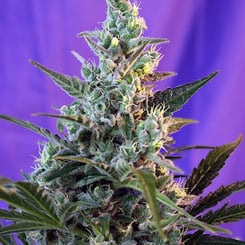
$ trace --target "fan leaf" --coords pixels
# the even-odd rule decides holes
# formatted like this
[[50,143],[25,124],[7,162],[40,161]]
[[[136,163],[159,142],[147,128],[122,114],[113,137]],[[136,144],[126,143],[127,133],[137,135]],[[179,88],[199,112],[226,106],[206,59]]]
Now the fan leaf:
[[193,242],[195,241],[189,242],[187,240],[186,245],[220,245],[245,245],[245,242],[233,239],[220,236],[213,236],[205,234],[206,235],[202,235],[198,240],[199,241]]
[[18,189],[21,195],[28,200],[28,199],[35,203],[36,207],[40,209],[41,210],[54,221],[58,223],[59,223],[59,219],[57,215],[57,210],[56,212],[55,204],[49,193],[42,188],[37,184],[30,183],[26,182],[15,182],[14,184]]
[[83,166],[82,163],[83,162],[66,162],[64,166],[47,174],[45,177],[45,181],[49,182],[57,178],[66,176],[72,172],[73,171]]
[[0,209],[0,218],[6,220],[19,221],[32,222],[36,222],[40,223],[40,219],[37,217],[33,215],[22,211],[21,213],[12,210],[8,210]]
[[[213,233],[219,232],[223,233],[230,234],[230,231],[227,230],[222,228],[217,227],[212,225],[206,224],[203,222],[202,222],[191,215],[183,209],[175,204],[171,199],[162,193],[160,193],[157,189],[156,191],[156,197],[158,201],[169,207],[178,212],[184,216],[189,219],[189,223],[191,222],[201,229],[212,232]],[[138,181],[134,180],[129,180],[131,181],[126,181],[124,184],[125,187],[128,187],[142,192],[143,191],[141,185],[140,187]]]
[[83,89],[84,91],[84,85],[87,83],[82,83],[78,78],[74,77],[73,78],[69,76],[59,73],[56,72],[45,67],[39,63],[32,60],[30,60],[31,63],[49,76],[58,86],[70,96],[76,98],[80,99],[84,96],[82,96]]
[[68,148],[75,152],[77,152],[77,149],[73,145],[59,137],[58,135],[53,135],[48,129],[44,129],[28,121],[21,120],[10,116],[0,114],[0,118],[11,122],[21,126],[34,132],[48,139],[56,144],[65,148]]
[[209,153],[205,159],[202,159],[197,168],[194,168],[193,171],[190,176],[187,180],[185,184],[185,188],[187,189],[188,193],[188,194],[199,195],[203,192],[205,188],[211,184],[213,179],[218,175],[220,170],[225,164],[225,162],[230,155],[240,143],[242,139],[241,135],[237,140],[232,143],[220,146],[221,147],[216,147],[211,151]]
[[245,219],[245,204],[241,205],[234,205],[228,208],[226,203],[224,206],[219,209],[215,211],[210,211],[206,214],[204,216],[200,217],[200,220],[216,225],[226,223],[232,222],[236,222],[240,220]]
[[240,181],[242,182],[236,182],[232,184],[226,186],[222,186],[215,191],[213,192],[208,193],[205,197],[200,197],[195,204],[190,210],[189,213],[195,216],[200,213],[209,208],[213,207],[223,200],[229,196],[234,193],[242,190],[245,189],[245,181]]
[[18,223],[3,227],[0,228],[0,236],[13,233],[20,233],[30,231],[39,230],[52,229],[56,229],[61,228],[54,225],[46,225],[37,223],[21,222],[22,223]]
[[97,170],[102,175],[107,176],[107,179],[113,179],[112,175],[110,173],[111,168],[109,166],[102,163],[96,163],[86,158],[79,157],[73,156],[57,156],[56,155],[55,160],[72,161],[77,163],[85,163],[91,166]]
[[13,236],[9,235],[2,235],[4,236],[0,236],[0,244],[3,245],[18,245],[16,241],[15,241]]
[[[34,221],[37,216],[41,223],[55,224],[57,226],[59,225],[59,221],[53,201],[46,191],[36,184],[25,182],[11,182],[7,184],[0,186],[0,199],[4,201],[15,208],[19,209],[23,212],[23,218],[30,218],[30,215],[34,216],[33,219]],[[9,214],[9,218],[14,214],[10,212]],[[15,212],[15,219],[19,218]],[[7,215],[2,212],[1,215]],[[21,216],[20,219],[21,221]]]
[[178,110],[182,108],[182,107],[189,99],[192,95],[204,85],[215,76],[216,76],[218,72],[214,72],[209,75],[199,80],[193,82],[178,86],[174,88],[169,88],[163,91],[159,91],[155,93],[153,97],[149,99],[149,105],[148,103],[149,108],[155,107],[156,106],[163,105],[166,109],[164,115],[168,116],[172,114]]

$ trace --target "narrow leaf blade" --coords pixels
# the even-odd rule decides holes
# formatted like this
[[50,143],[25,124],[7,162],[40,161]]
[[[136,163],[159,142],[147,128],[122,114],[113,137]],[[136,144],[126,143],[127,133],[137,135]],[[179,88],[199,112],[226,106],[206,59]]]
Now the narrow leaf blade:
[[0,236],[8,234],[16,233],[20,233],[25,232],[37,230],[52,229],[56,229],[61,227],[51,226],[50,224],[49,226],[42,224],[34,223],[24,222],[20,222],[22,223],[18,223],[10,225],[5,227],[1,227],[0,230]]
[[[182,208],[176,205],[170,198],[163,194],[158,191],[156,191],[156,197],[158,201],[164,204],[169,207],[178,212],[190,220],[194,224],[201,229],[207,231],[214,233],[219,232],[227,234],[231,234],[229,233],[231,232],[225,229],[221,228],[211,225],[202,222],[191,215]],[[127,187],[140,191],[143,191],[141,187],[138,185],[138,181],[132,180],[130,181],[126,181],[124,185]]]
[[146,74],[142,80],[144,82],[155,82],[167,79],[168,78],[176,75],[176,73],[172,72],[155,72],[151,74]]
[[222,186],[215,191],[214,192],[210,192],[204,197],[200,197],[195,204],[190,210],[189,213],[193,215],[194,216],[201,213],[205,210],[209,208],[213,207],[223,200],[229,196],[234,193],[242,190],[245,189],[245,181],[240,181],[242,182],[236,182],[232,184],[226,186]]
[[39,219],[33,215],[27,213],[22,211],[21,213],[12,210],[8,210],[0,209],[0,219],[16,221],[28,221],[26,222],[40,221],[40,219]]
[[[207,222],[214,225],[232,222],[237,222],[237,221],[245,219],[245,204],[241,205],[237,204],[230,207],[227,207],[227,204],[215,211],[210,211],[200,218],[201,221]],[[210,221],[211,219],[211,223]]]
[[156,195],[156,189],[155,182],[154,178],[152,174],[148,172],[145,172],[137,170],[133,170],[133,171],[135,174],[144,191],[144,194],[147,201],[153,217],[154,222],[155,221],[157,229],[163,241],[166,242],[168,241],[167,235],[163,233],[160,216],[160,214],[157,202]]
[[165,116],[168,116],[172,114],[178,110],[182,108],[182,107],[189,99],[193,94],[209,81],[215,76],[217,75],[217,72],[214,72],[209,75],[199,80],[193,82],[178,86],[174,88],[169,88],[163,91],[159,91],[155,93],[153,97],[149,100],[149,108],[154,107],[159,105],[163,105],[166,109],[165,114]]
[[32,60],[30,62],[35,66],[48,75],[57,85],[69,95],[72,97],[77,98],[82,98],[82,92],[84,88],[85,83],[83,83],[77,78],[73,78],[69,76],[58,73],[45,67],[39,63]]
[[187,189],[188,193],[188,194],[199,195],[203,192],[205,188],[211,184],[213,179],[217,176],[221,168],[225,165],[225,161],[227,160],[230,155],[240,143],[242,139],[241,135],[237,140],[229,144],[223,145],[219,147],[216,147],[211,151],[210,152],[205,159],[202,159],[197,168],[194,168],[194,169],[190,176],[187,180],[185,184],[185,188]]
[[197,243],[188,243],[187,241],[186,245],[191,245],[195,244],[202,245],[245,245],[245,242],[233,239],[220,236],[213,236],[205,234],[206,235],[202,235],[198,240]]
[[[43,189],[37,184],[25,182],[12,182],[8,184],[0,186],[0,199],[4,201],[10,205],[24,212],[23,214],[23,218],[30,218],[30,215],[32,215],[34,221],[37,216],[41,222],[45,222],[50,224],[54,224],[59,225],[59,219],[57,215],[54,202],[44,189]],[[7,214],[2,212],[2,216]],[[18,218],[16,213],[14,218]],[[9,213],[10,217],[11,219],[11,213]]]
[[57,135],[53,135],[48,129],[44,129],[28,121],[21,120],[11,116],[5,115],[0,114],[0,118],[11,122],[23,127],[32,131],[44,137],[57,144],[58,145],[62,146],[65,148],[69,148],[76,152],[77,150],[72,144],[64,140]]
[[36,205],[38,207],[55,222],[59,223],[59,220],[53,199],[51,197],[48,192],[47,192],[42,188],[38,185],[36,184],[25,182],[15,182],[15,186],[19,189],[21,194],[28,199],[32,200]]

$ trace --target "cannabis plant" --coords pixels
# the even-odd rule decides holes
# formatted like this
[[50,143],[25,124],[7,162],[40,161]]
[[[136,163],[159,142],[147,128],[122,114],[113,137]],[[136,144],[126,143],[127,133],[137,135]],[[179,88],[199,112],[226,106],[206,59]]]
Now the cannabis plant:
[[13,234],[17,234],[18,238],[25,244],[60,245],[144,245],[245,244],[245,242],[232,239],[225,236],[229,231],[220,227],[222,223],[237,221],[245,217],[245,204],[229,206],[227,202],[222,206],[215,206],[231,194],[245,189],[245,181],[237,182],[220,188],[203,196],[203,192],[217,175],[229,156],[240,143],[241,136],[232,143],[217,147],[209,147],[210,151],[189,176],[184,176],[182,171],[176,164],[179,152],[193,147],[173,148],[173,133],[195,121],[189,119],[179,118],[173,116],[197,90],[215,76],[215,72],[199,80],[162,91],[153,92],[155,83],[175,74],[171,72],[155,71],[162,56],[157,47],[168,41],[163,38],[154,38],[144,37],[142,33],[146,26],[143,18],[138,16],[138,4],[133,4],[128,0],[107,0],[107,17],[100,30],[82,32],[78,36],[84,38],[93,52],[98,56],[98,62],[89,62],[73,51],[74,56],[81,62],[81,77],[73,77],[55,72],[34,61],[30,62],[49,76],[62,89],[75,100],[69,105],[62,106],[56,114],[40,114],[55,118],[60,135],[55,134],[30,122],[21,120],[5,115],[0,117],[29,129],[43,136],[47,140],[39,144],[40,156],[36,161],[33,172],[24,175],[25,181],[14,182],[6,178],[0,178],[0,199],[9,204],[8,210],[0,209],[0,216],[4,224],[0,228],[0,242],[5,245],[16,244]]

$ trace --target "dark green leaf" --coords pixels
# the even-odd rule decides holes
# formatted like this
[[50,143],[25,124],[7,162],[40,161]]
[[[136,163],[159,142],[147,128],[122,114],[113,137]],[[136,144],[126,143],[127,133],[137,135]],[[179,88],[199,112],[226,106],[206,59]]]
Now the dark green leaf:
[[65,148],[69,148],[77,152],[77,149],[72,145],[68,142],[62,139],[57,135],[53,135],[48,129],[44,129],[30,122],[21,120],[16,118],[5,115],[0,115],[0,118],[4,119],[28,129],[50,140],[60,146],[62,146]]
[[[191,222],[201,229],[207,231],[209,231],[213,233],[219,232],[229,234],[231,233],[228,230],[204,223],[205,222],[202,222],[191,215],[182,208],[178,206],[167,196],[157,190],[156,192],[156,196],[157,200],[165,205],[178,212],[184,216],[189,219],[189,223]],[[141,185],[140,187],[138,181],[134,180],[129,180],[131,181],[126,181],[124,185],[127,187],[137,190],[142,192],[143,191]]]
[[[12,182],[5,185],[0,185],[0,199],[4,201],[15,208],[20,209],[23,213],[23,218],[26,219],[33,215],[33,222],[38,218],[41,223],[59,225],[59,219],[56,213],[56,210],[53,201],[46,191],[37,184],[30,183],[26,182]],[[11,219],[11,214],[15,214],[10,212],[9,214]],[[19,216],[16,214],[15,218],[17,219]],[[7,215],[3,213],[2,211],[2,215]]]
[[45,175],[45,181],[49,182],[57,178],[67,176],[71,172],[83,166],[81,162],[68,162],[64,164],[64,166]]
[[157,200],[168,206],[174,210],[177,211],[184,216],[189,219],[189,223],[193,222],[192,223],[201,229],[205,231],[209,231],[213,233],[219,232],[229,234],[231,233],[228,230],[211,225],[202,222],[194,217],[188,213],[183,209],[175,204],[171,199],[161,193],[157,191]]
[[232,143],[224,145],[219,147],[215,147],[207,156],[204,160],[203,158],[196,169],[195,167],[194,169],[190,176],[187,180],[185,184],[185,188],[187,189],[188,193],[188,194],[199,195],[203,192],[205,188],[211,184],[213,179],[218,175],[220,170],[225,164],[225,162],[230,155],[240,143],[242,139],[241,135],[237,140]]
[[123,113],[125,114],[121,115],[120,119],[118,119],[117,124],[120,131],[123,136],[126,140],[130,140],[132,136],[132,132],[134,127],[134,120],[133,116],[129,113]]
[[233,239],[220,236],[213,236],[205,234],[206,235],[203,235],[196,241],[187,242],[189,241],[187,239],[186,245],[245,245],[245,242]]
[[96,174],[90,174],[89,172],[89,175],[85,176],[75,183],[75,184],[73,188],[78,188],[82,187],[86,185],[93,184],[95,182],[97,182],[103,179],[107,179],[107,176],[102,175],[98,174],[94,173]]
[[143,44],[152,45],[157,45],[161,43],[168,43],[169,41],[168,39],[164,38],[153,38],[145,37],[142,37],[138,38],[134,38],[128,41],[127,45],[128,51],[128,53],[132,52],[132,50],[133,50],[139,46]]
[[201,217],[200,216],[200,220],[216,225],[219,224],[231,222],[236,222],[245,219],[245,204],[241,205],[234,205],[228,208],[226,203],[224,206],[219,209],[215,211],[210,211]]
[[14,182],[15,186],[17,187],[20,194],[25,198],[30,200],[34,203],[36,207],[43,211],[43,213],[50,217],[53,221],[59,223],[59,219],[57,215],[57,210],[56,212],[55,204],[49,193],[37,184],[25,182]]
[[121,200],[122,210],[125,217],[131,217],[133,220],[132,215],[133,211],[135,207],[136,207],[138,202],[140,198],[140,197],[132,193],[129,193],[127,194],[123,196],[122,196]]
[[242,182],[236,182],[232,184],[226,186],[222,186],[215,191],[213,192],[208,193],[205,197],[200,197],[198,201],[195,204],[190,210],[189,213],[195,216],[198,214],[199,214],[205,210],[212,207],[216,205],[222,200],[223,200],[232,194],[241,190],[245,189],[245,181],[240,181]]
[[6,188],[2,186],[0,188],[0,199],[12,206],[34,216],[38,217],[41,219],[43,219],[45,215],[41,212],[40,211],[31,200],[23,198],[23,196],[18,193],[13,184],[10,187]]
[[[31,115],[36,116],[44,116],[56,118],[69,121],[74,123],[81,124],[82,120],[82,118],[81,118],[77,115],[61,115],[57,114],[43,113],[34,113]],[[84,126],[83,123],[82,125]]]
[[24,245],[33,245],[31,243],[27,241],[26,234],[27,233],[18,233],[18,237],[19,239],[23,244]]
[[164,115],[167,116],[182,108],[182,107],[197,90],[198,90],[210,80],[218,73],[214,72],[209,75],[199,80],[193,82],[178,86],[174,88],[169,88],[163,91],[159,91],[155,93],[153,97],[149,99],[149,108],[151,108],[160,105],[164,105],[165,111]]
[[159,234],[164,242],[166,242],[169,240],[168,239],[165,233],[163,232],[161,223],[161,219],[159,209],[159,207],[157,203],[156,192],[155,180],[153,175],[151,173],[142,171],[134,170],[133,170],[140,184],[150,209],[153,217],[153,219],[156,225],[157,231],[158,229]]
[[33,215],[22,211],[23,212],[12,211],[14,210],[8,210],[0,209],[0,219],[16,221],[34,222],[40,222],[40,219],[37,217]]
[[85,83],[82,83],[79,79],[75,77],[73,78],[69,76],[58,73],[47,68],[43,66],[37,62],[31,60],[30,62],[35,66],[41,70],[45,73],[62,89],[69,95],[72,97],[77,98],[82,98],[82,91],[83,93]]
[[17,245],[16,241],[14,239],[11,235],[2,235],[4,236],[0,236],[0,244],[3,245]]
[[[4,236],[0,236],[0,244],[3,245],[18,245],[16,241],[15,242],[15,238],[11,235],[2,235]],[[0,229],[2,227],[1,223],[0,225]]]
[[23,222],[14,224],[4,227],[0,228],[0,236],[13,233],[20,233],[30,231],[38,230],[51,229],[56,229],[61,227],[59,227],[50,225],[48,226],[43,224],[33,223],[26,222]]
[[56,160],[71,161],[79,163],[85,163],[98,170],[98,172],[102,175],[107,176],[107,180],[112,179],[112,177],[110,173],[111,167],[107,165],[102,163],[95,163],[92,161],[86,158],[79,157],[75,156],[56,156],[55,158]]

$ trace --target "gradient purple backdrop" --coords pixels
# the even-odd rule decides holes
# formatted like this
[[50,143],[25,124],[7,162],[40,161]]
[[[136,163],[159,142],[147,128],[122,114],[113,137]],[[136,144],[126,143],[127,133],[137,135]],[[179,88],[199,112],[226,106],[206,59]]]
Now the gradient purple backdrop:
[[[245,135],[245,88],[244,81],[245,47],[245,0],[184,0],[141,0],[141,9],[140,13],[146,20],[148,28],[143,35],[155,37],[166,37],[170,40],[169,44],[161,46],[161,51],[164,55],[158,70],[176,71],[179,76],[158,83],[157,90],[198,79],[218,69],[220,73],[214,80],[199,91],[176,116],[198,119],[199,123],[185,128],[174,136],[179,145],[189,145],[198,144],[219,145],[233,141],[240,134]],[[51,106],[60,106],[71,101],[53,82],[29,63],[27,59],[33,59],[57,71],[71,75],[80,75],[80,65],[71,54],[69,50],[75,50],[85,58],[94,59],[93,55],[83,40],[77,38],[76,34],[81,31],[99,28],[106,15],[106,6],[103,0],[0,0],[0,114],[7,114],[35,122],[44,127],[51,128],[55,131],[55,123],[53,119],[29,116],[35,112],[54,112]],[[0,120],[0,176],[7,176],[12,179],[18,180],[22,179],[20,171],[29,172],[38,153],[37,141],[44,140],[33,133],[7,122]],[[226,184],[239,180],[245,179],[244,162],[244,141],[232,156],[218,178],[213,184],[214,188],[221,184]],[[204,152],[196,151],[184,153],[185,160],[180,163],[182,168],[188,173],[198,163]],[[224,226],[230,228],[235,236],[245,240],[245,221],[238,223]],[[231,198],[231,203],[238,202],[245,202],[245,195],[242,193]]]

